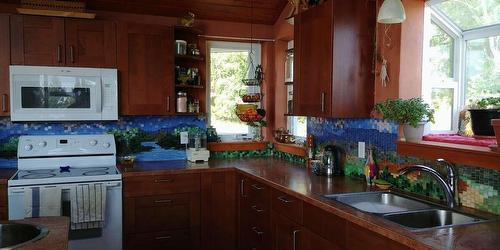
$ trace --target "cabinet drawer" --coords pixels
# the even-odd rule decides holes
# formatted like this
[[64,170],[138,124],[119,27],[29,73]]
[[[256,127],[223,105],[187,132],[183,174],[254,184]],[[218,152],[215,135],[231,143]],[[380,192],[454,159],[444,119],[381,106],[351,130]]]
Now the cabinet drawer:
[[270,211],[267,209],[261,207],[261,206],[253,204],[250,204],[246,205],[245,203],[245,207],[242,208],[241,217],[241,222],[239,222],[243,225],[250,226],[255,226],[261,228],[265,230],[269,230],[270,228]]
[[296,222],[302,224],[303,201],[294,197],[277,190],[272,190],[272,200],[271,202],[273,211],[295,221]]
[[189,194],[170,194],[172,195],[151,196],[136,198],[135,204],[136,208],[151,207],[162,207],[169,206],[169,207],[189,204]]
[[266,207],[269,207],[270,203],[270,199],[271,191],[269,187],[257,181],[247,178],[241,178],[240,189],[240,194],[242,198],[250,203],[256,203],[261,204]]
[[157,195],[179,193],[200,192],[200,174],[165,174],[163,175],[141,176],[137,176],[124,178],[123,184],[124,186],[124,197],[133,197],[153,195]]
[[170,231],[165,231],[150,233],[129,235],[126,246],[127,249],[144,249],[153,250],[157,249],[182,250],[194,249],[191,240],[192,238],[189,230],[174,230]]
[[264,228],[259,226],[254,223],[250,222],[251,223],[242,223],[240,226],[240,238],[243,243],[239,245],[254,246],[258,249],[270,249],[271,241],[272,237],[271,232],[269,228]]

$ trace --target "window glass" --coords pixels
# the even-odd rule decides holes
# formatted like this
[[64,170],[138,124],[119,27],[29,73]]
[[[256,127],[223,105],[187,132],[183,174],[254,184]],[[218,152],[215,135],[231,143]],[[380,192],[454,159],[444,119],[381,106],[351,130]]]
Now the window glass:
[[434,123],[431,124],[431,130],[436,131],[447,131],[452,130],[453,120],[453,110],[454,92],[454,88],[432,88],[431,97],[431,108],[434,109],[436,118]]
[[[253,53],[250,53],[251,47],[249,43],[217,42],[209,42],[210,52],[210,114],[210,125],[216,128],[218,134],[222,135],[226,139],[232,139],[227,136],[235,136],[233,139],[242,139],[242,137],[250,137],[254,130],[245,123],[240,121],[236,114],[236,104],[242,103],[240,94],[251,91],[252,93],[259,92],[259,87],[248,87],[243,84],[242,80],[254,75],[255,66],[260,64],[260,44],[252,44]],[[250,57],[254,58],[253,59],[254,68],[250,67]]]
[[288,129],[291,134],[297,137],[300,137],[305,138],[307,135],[307,117],[301,116],[289,116],[288,119],[288,124],[289,128]]
[[466,46],[466,101],[470,104],[471,100],[473,102],[485,97],[498,96],[500,93],[500,35],[491,37],[467,41]]
[[453,78],[454,56],[454,40],[451,36],[446,33],[433,22],[432,22],[429,28],[430,35],[429,48],[429,63],[428,67],[431,67],[429,71],[431,79],[446,79]]
[[438,9],[442,11],[453,22],[463,30],[467,30],[500,23],[500,0],[448,0],[436,5]]

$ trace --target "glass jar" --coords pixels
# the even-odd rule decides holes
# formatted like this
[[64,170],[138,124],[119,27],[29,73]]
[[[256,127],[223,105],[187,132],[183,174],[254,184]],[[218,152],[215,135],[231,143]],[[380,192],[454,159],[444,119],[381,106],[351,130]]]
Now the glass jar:
[[187,93],[183,91],[179,91],[177,94],[177,106],[176,104],[177,109],[176,112],[181,113],[186,113],[187,111]]

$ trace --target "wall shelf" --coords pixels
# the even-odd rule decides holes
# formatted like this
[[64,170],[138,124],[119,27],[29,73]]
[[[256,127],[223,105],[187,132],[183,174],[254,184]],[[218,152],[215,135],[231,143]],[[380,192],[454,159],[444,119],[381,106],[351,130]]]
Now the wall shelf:
[[205,87],[202,85],[194,85],[184,84],[186,85],[180,84],[176,84],[175,87],[178,88],[189,88],[198,89],[202,89]]
[[176,54],[175,57],[176,59],[189,60],[204,61],[204,57],[199,56],[187,55],[180,55]]

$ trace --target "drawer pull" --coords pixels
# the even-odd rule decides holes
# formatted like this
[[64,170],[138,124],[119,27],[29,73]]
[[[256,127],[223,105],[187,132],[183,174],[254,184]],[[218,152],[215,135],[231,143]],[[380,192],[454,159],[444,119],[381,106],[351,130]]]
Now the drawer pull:
[[292,203],[293,201],[294,200],[290,200],[288,199],[284,196],[279,196],[277,199],[286,204]]
[[253,208],[251,209],[258,213],[260,213],[264,211],[264,209],[261,209],[256,206],[258,205],[254,205],[250,207]]
[[170,239],[173,237],[169,235],[166,236],[160,236],[153,238],[156,240],[163,240]]
[[293,250],[297,250],[297,234],[301,231],[299,230],[294,230],[292,234],[293,234]]
[[161,200],[154,200],[154,203],[172,203],[172,200],[170,199],[165,199]]
[[241,179],[240,186],[240,196],[242,197],[246,197],[245,193],[244,192],[245,183],[245,179]]
[[264,188],[259,186],[255,184],[251,185],[252,188],[256,190],[263,190]]
[[252,231],[256,234],[258,235],[256,236],[260,236],[259,237],[263,235],[265,233],[263,231],[259,231],[257,227],[252,227]]
[[155,179],[155,181],[153,182],[158,183],[172,183],[173,181],[173,179]]
[[2,97],[2,112],[7,112],[7,94],[3,94]]

